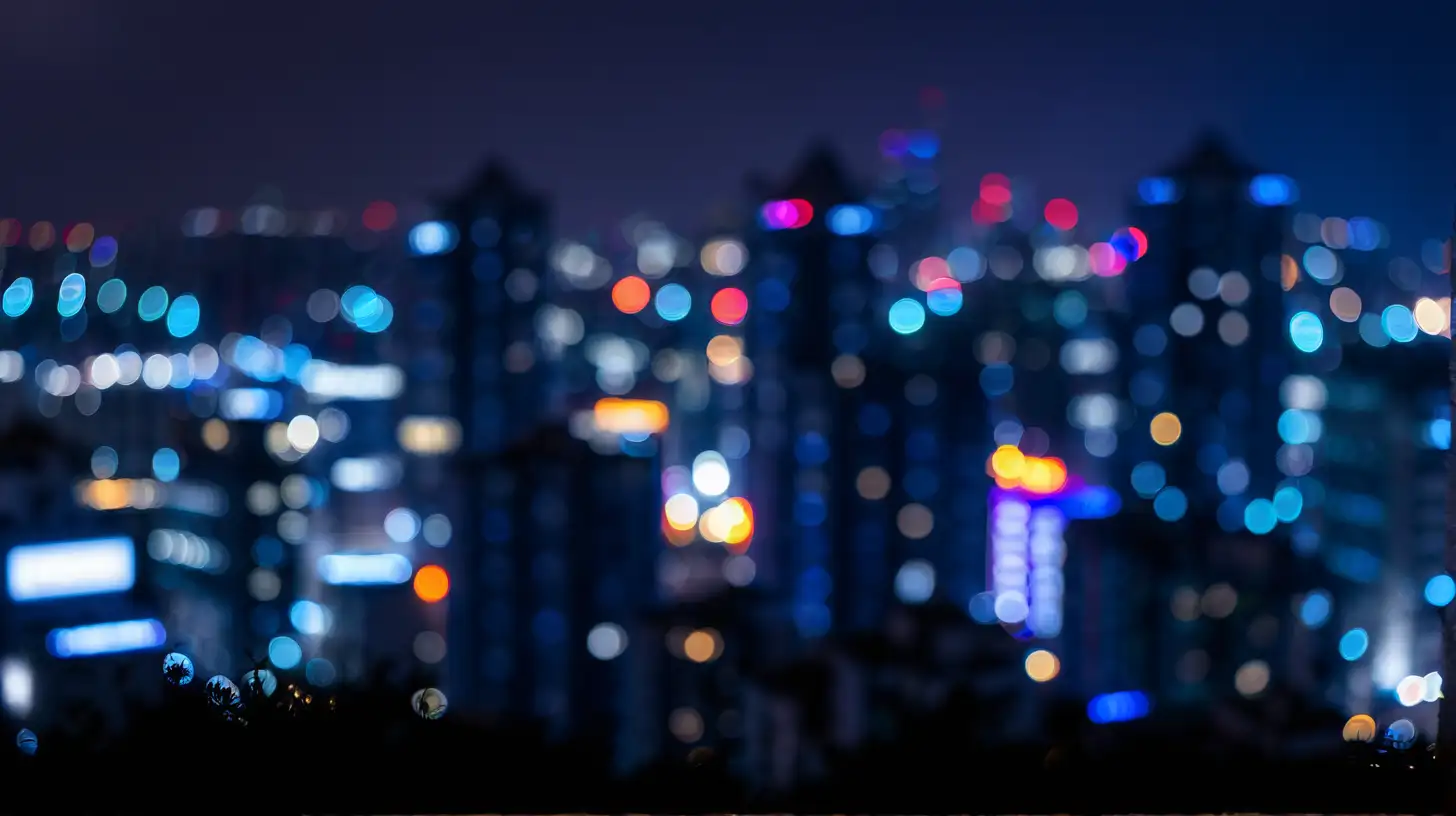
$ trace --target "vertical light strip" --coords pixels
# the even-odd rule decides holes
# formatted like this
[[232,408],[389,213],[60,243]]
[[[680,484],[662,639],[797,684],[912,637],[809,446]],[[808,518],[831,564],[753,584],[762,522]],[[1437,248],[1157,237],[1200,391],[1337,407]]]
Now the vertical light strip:
[[1064,538],[1065,518],[1056,506],[1042,506],[1032,512],[1030,520],[1030,606],[1028,625],[1035,636],[1046,638],[1058,636],[1062,627],[1064,582],[1063,566],[1066,551]]
[[993,501],[990,524],[992,588],[995,614],[1004,623],[1019,623],[1025,621],[1029,612],[1030,564],[1028,521],[1030,517],[1030,506],[1022,500],[1007,496],[995,495]]

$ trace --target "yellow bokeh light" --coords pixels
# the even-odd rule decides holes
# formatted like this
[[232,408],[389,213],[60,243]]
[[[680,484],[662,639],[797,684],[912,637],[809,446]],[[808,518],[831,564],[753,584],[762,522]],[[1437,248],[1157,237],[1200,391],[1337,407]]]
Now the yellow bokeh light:
[[1002,445],[992,454],[991,467],[993,475],[1001,479],[1015,481],[1021,479],[1026,467],[1026,457],[1019,449],[1011,445]]
[[669,411],[666,405],[660,402],[649,400],[636,400],[613,398],[603,398],[595,404],[593,414],[598,429],[608,433],[661,433],[669,426]]
[[751,377],[754,370],[750,360],[746,357],[740,356],[728,365],[709,364],[709,374],[712,379],[720,384],[729,386],[740,385],[747,382]]
[[1376,737],[1377,729],[1375,720],[1367,714],[1358,714],[1351,717],[1345,725],[1342,732],[1343,738],[1346,742],[1370,742]]
[[742,342],[737,338],[726,335],[718,335],[711,339],[707,345],[706,356],[713,365],[726,367],[731,366],[742,357],[743,349]]
[[664,505],[664,516],[667,523],[672,529],[679,531],[687,531],[695,528],[699,518],[699,509],[697,501],[693,496],[686,494],[676,494],[667,499]]
[[211,418],[203,425],[202,436],[204,443],[210,450],[221,451],[228,445],[230,438],[230,432],[225,422],[217,418]]
[[1034,681],[1040,683],[1047,682],[1058,676],[1060,669],[1059,659],[1051,652],[1046,650],[1035,650],[1026,657],[1024,666],[1027,676]]
[[745,545],[751,538],[754,531],[753,510],[747,500],[742,498],[730,498],[717,508],[717,519],[715,523],[723,525],[722,543],[732,546]]
[[698,522],[698,530],[703,539],[711,543],[724,543],[726,534],[731,528],[731,524],[727,524],[721,520],[718,507],[712,507],[703,511]]
[[1067,469],[1060,459],[1050,458],[1027,457],[1025,471],[1020,480],[1021,486],[1032,493],[1048,494],[1058,492],[1065,486],[1067,479]]
[[1157,414],[1150,423],[1150,433],[1153,441],[1162,446],[1169,446],[1175,444],[1181,436],[1182,429],[1181,422],[1175,414],[1168,412]]
[[1429,335],[1440,335],[1443,330],[1449,330],[1449,314],[1441,307],[1440,303],[1430,298],[1421,298],[1414,307],[1413,314],[1418,328],[1423,332]]
[[693,632],[687,636],[683,643],[683,654],[689,660],[696,663],[706,663],[716,659],[721,653],[722,642],[717,632],[711,629],[702,629]]

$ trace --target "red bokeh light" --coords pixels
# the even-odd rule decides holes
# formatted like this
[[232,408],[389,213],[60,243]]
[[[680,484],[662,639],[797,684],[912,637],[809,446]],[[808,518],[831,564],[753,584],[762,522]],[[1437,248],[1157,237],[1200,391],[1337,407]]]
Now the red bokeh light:
[[1111,244],[1104,242],[1099,242],[1093,244],[1088,250],[1089,265],[1094,274],[1103,277],[1109,277],[1121,274],[1125,269],[1127,261]]
[[394,205],[386,201],[376,201],[366,207],[362,216],[362,221],[367,230],[381,232],[387,230],[393,226],[397,219],[397,212]]
[[1011,204],[1012,196],[1010,181],[1006,176],[998,173],[991,173],[983,177],[980,184],[980,199],[994,206],[1003,207]]
[[1044,209],[1044,215],[1047,222],[1052,226],[1061,231],[1069,231],[1076,226],[1079,216],[1078,210],[1074,203],[1066,199],[1058,198],[1048,202]]
[[1149,245],[1148,239],[1144,231],[1136,227],[1127,227],[1128,233],[1137,244],[1137,253],[1134,260],[1140,259],[1147,253]]
[[622,312],[626,314],[637,314],[647,307],[651,297],[650,285],[642,278],[637,276],[628,276],[618,281],[611,290],[611,297],[614,305]]
[[0,219],[0,247],[9,247],[14,245],[19,242],[23,230],[22,225],[18,220],[8,218],[6,219]]
[[931,291],[939,280],[952,279],[952,274],[949,264],[942,258],[932,256],[923,259],[916,264],[914,285],[922,291]]
[[972,219],[975,223],[985,225],[1006,222],[1010,216],[1010,207],[1004,204],[998,205],[981,198],[973,204],[971,213]]
[[765,226],[771,229],[797,229],[806,226],[813,220],[813,206],[808,202],[801,199],[774,201],[766,203],[761,210],[761,216]]
[[749,305],[748,299],[745,293],[735,288],[725,288],[714,295],[710,303],[710,310],[714,318],[719,322],[725,325],[737,325],[745,319]]

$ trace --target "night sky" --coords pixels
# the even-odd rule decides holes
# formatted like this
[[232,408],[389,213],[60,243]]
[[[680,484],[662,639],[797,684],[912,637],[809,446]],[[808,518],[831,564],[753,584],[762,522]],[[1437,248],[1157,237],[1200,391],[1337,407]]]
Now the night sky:
[[827,136],[866,177],[875,168],[877,136],[886,128],[921,125],[920,90],[943,89],[943,173],[950,206],[968,208],[981,173],[998,171],[1032,180],[1038,195],[1072,197],[1095,226],[1112,228],[1135,179],[1174,157],[1204,125],[1222,129],[1252,162],[1297,178],[1307,207],[1323,215],[1367,215],[1388,223],[1398,248],[1448,233],[1456,190],[1456,3],[1451,0],[740,0],[617,0],[610,2],[495,0],[164,2],[157,0],[0,0],[0,216],[63,221],[158,217],[193,206],[239,207],[266,183],[284,191],[287,206],[359,208],[372,199],[418,202],[456,185],[489,152],[506,157],[530,184],[554,196],[563,229],[580,233],[641,211],[691,232],[715,204],[737,195],[748,170],[784,173],[808,140]]

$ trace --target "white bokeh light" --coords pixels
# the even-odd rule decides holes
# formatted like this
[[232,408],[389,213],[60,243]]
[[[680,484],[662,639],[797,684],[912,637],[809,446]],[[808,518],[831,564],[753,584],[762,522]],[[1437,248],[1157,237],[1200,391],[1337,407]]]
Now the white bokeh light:
[[587,637],[587,649],[592,656],[602,661],[611,660],[621,655],[627,647],[628,639],[624,630],[615,623],[601,623],[592,628]]
[[727,491],[731,482],[731,476],[724,457],[716,451],[705,451],[695,458],[692,469],[692,479],[695,489],[704,496],[719,496]]
[[386,534],[392,541],[403,544],[413,541],[419,534],[421,530],[421,520],[415,512],[406,508],[395,508],[388,513],[384,521],[384,529]]

